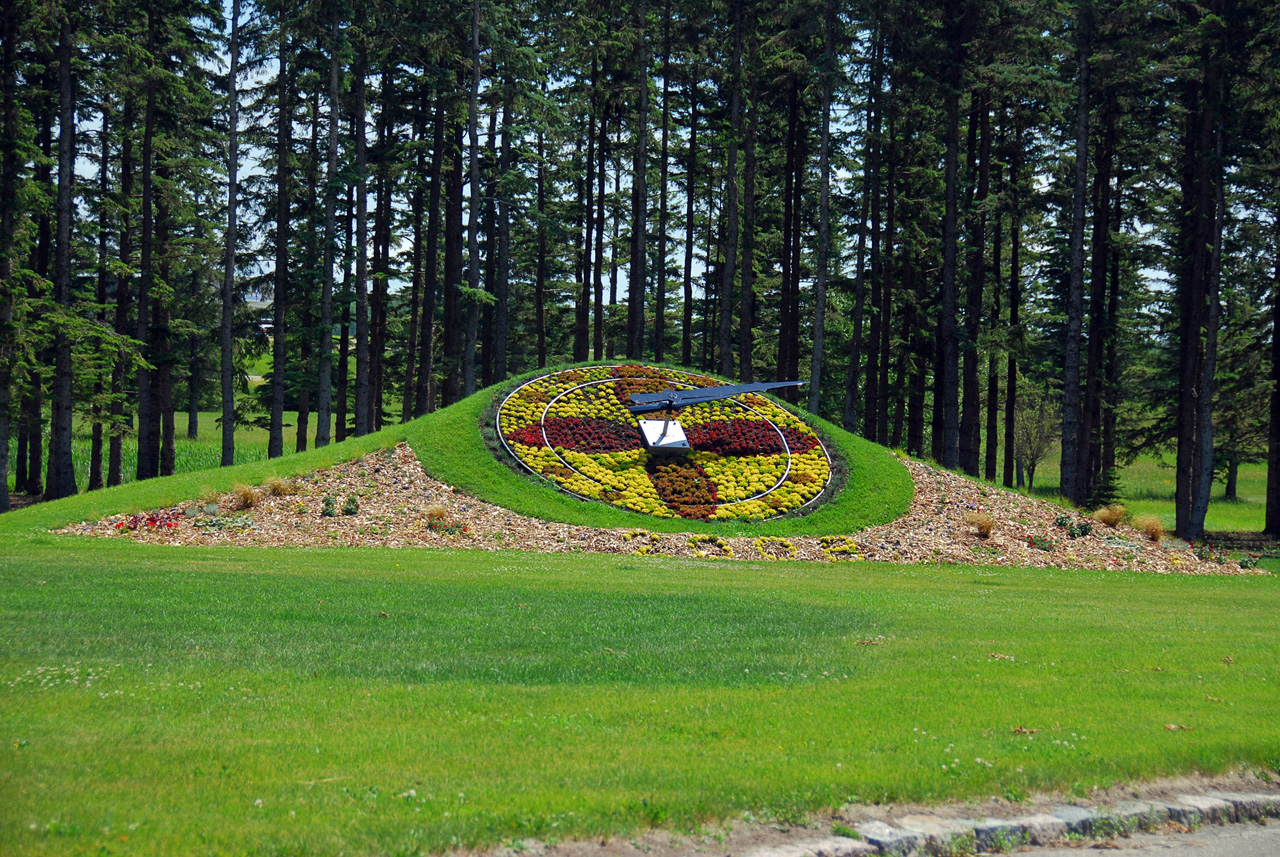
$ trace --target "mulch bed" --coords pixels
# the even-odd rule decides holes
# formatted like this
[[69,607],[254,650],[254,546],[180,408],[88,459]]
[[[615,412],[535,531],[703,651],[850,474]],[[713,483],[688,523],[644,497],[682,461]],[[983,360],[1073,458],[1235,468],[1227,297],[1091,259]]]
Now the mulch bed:
[[[1089,520],[1053,504],[982,484],[920,462],[904,461],[915,482],[915,496],[907,514],[894,522],[849,536],[772,538],[735,537],[723,538],[575,526],[528,518],[474,498],[425,474],[412,450],[405,444],[293,480],[292,494],[262,497],[258,505],[242,510],[235,494],[220,495],[214,515],[210,498],[139,516],[120,515],[67,527],[57,532],[171,545],[335,546],[422,547],[553,552],[589,552],[766,561],[855,561],[859,559],[916,564],[963,564],[1124,570],[1168,574],[1267,574],[1232,562],[1200,558],[1179,541],[1168,539],[1158,546],[1130,526],[1111,528],[1095,522],[1091,533],[1073,539],[1057,521],[1064,513],[1074,525]],[[985,513],[995,520],[992,533],[983,539],[965,518],[967,513]],[[341,513],[352,496],[358,505],[356,514]],[[330,496],[333,516],[325,516],[325,498]],[[1051,539],[1051,549],[1032,546],[1032,536],[1044,547]]]

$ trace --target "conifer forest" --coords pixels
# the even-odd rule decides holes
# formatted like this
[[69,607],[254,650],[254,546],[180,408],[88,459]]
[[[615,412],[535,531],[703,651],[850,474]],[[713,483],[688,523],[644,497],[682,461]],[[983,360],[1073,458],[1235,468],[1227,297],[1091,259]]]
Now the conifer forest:
[[[0,47],[0,511],[19,493],[57,497],[174,471],[175,414],[219,413],[223,464],[233,462],[236,426],[259,425],[269,433],[269,456],[352,437],[447,406],[482,388],[540,367],[592,360],[663,362],[743,381],[806,379],[783,397],[871,440],[1013,488],[1047,455],[1059,460],[1062,496],[1081,506],[1110,491],[1118,463],[1159,452],[1175,463],[1177,534],[1198,539],[1215,482],[1231,487],[1241,464],[1268,463],[1266,531],[1280,536],[1280,9],[1268,0],[561,0],[219,0],[2,0]],[[72,467],[72,437],[91,433],[87,480]]]

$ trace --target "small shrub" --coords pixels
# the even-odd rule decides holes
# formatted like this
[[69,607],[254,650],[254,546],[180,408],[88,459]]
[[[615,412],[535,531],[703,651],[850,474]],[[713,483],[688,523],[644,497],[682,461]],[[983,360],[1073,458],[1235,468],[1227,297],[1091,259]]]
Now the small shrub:
[[995,518],[988,514],[981,512],[971,511],[965,513],[963,517],[964,522],[969,525],[974,527],[979,537],[985,539],[989,538],[994,529],[996,523]]
[[357,496],[353,495],[349,495],[346,500],[341,511],[345,515],[352,516],[358,514],[359,510],[359,501]]
[[1073,524],[1067,528],[1069,537],[1073,539],[1081,538],[1089,535],[1092,531],[1093,527],[1092,523],[1086,522],[1082,522]]
[[290,495],[296,493],[296,488],[294,484],[291,480],[287,480],[272,476],[267,479],[263,482],[261,487],[263,492],[267,495],[277,497]]
[[241,483],[234,486],[233,491],[238,509],[250,509],[260,504],[262,497],[261,493],[257,489]]
[[446,517],[447,511],[447,507],[442,503],[438,502],[434,502],[427,505],[423,511],[428,521],[441,521]]
[[1142,532],[1151,542],[1159,544],[1164,534],[1164,527],[1160,518],[1154,515],[1143,515],[1138,517],[1134,521],[1134,526]]
[[1065,529],[1072,525],[1072,520],[1070,515],[1064,513],[1057,515],[1054,521],[1055,526]]
[[1114,505],[1119,501],[1121,494],[1118,468],[1108,468],[1103,471],[1086,504],[1088,509],[1099,509]]
[[1258,567],[1259,556],[1254,554],[1248,554],[1247,556],[1243,557],[1239,560],[1239,564],[1242,569],[1253,569]]
[[1056,542],[1050,537],[1044,537],[1036,535],[1030,535],[1028,538],[1028,546],[1032,548],[1048,552],[1054,551],[1056,547]]
[[1126,510],[1124,506],[1119,504],[1113,504],[1098,509],[1092,513],[1092,518],[1096,521],[1109,527],[1114,528],[1118,526],[1123,520],[1126,514]]
[[336,517],[338,513],[335,496],[331,494],[324,497],[322,503],[322,508],[321,515],[327,517]]

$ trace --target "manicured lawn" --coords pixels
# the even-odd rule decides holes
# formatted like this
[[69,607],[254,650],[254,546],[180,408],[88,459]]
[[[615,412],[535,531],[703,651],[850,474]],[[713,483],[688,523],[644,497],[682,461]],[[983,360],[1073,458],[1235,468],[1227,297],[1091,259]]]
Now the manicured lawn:
[[11,533],[0,535],[0,840],[13,854],[414,853],[523,837],[597,836],[657,824],[682,828],[742,814],[785,818],[848,800],[937,800],[1099,784],[1238,765],[1280,765],[1280,638],[1274,633],[1280,590],[1275,579],[1164,577],[1110,573],[917,567],[689,562],[649,558],[416,551],[164,548]]

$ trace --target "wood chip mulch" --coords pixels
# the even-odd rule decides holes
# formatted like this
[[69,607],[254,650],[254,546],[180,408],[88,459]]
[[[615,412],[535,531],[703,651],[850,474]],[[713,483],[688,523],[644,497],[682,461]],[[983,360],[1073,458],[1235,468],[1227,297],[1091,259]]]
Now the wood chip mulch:
[[[1075,525],[1088,520],[1056,505],[985,485],[923,463],[904,461],[915,482],[915,496],[907,514],[892,523],[847,536],[758,539],[750,536],[726,538],[575,526],[528,518],[479,500],[426,475],[411,448],[404,444],[293,480],[291,494],[263,497],[252,509],[241,509],[235,494],[220,495],[216,515],[205,510],[208,499],[153,512],[163,523],[150,528],[146,516],[119,515],[67,527],[57,532],[99,537],[127,538],[144,543],[174,545],[338,546],[422,547],[553,552],[589,552],[748,560],[877,561],[917,564],[961,564],[1126,570],[1167,574],[1267,574],[1256,569],[1242,569],[1237,562],[1202,559],[1176,539],[1153,545],[1141,532],[1123,525],[1115,529],[1095,522],[1091,533],[1074,539],[1055,520],[1065,513]],[[965,513],[986,513],[996,521],[989,538],[981,538]],[[1054,542],[1050,551],[1031,546],[1031,536]],[[342,514],[351,496],[359,503],[356,514]],[[333,516],[324,515],[325,497],[332,497]]]

